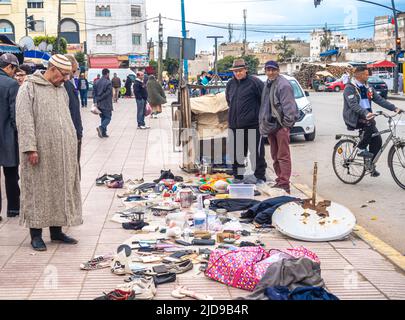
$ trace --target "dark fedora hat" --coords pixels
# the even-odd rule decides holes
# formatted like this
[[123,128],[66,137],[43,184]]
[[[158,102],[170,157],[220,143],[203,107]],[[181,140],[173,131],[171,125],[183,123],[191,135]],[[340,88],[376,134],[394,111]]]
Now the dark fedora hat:
[[240,69],[247,68],[247,67],[246,63],[244,59],[235,59],[233,62],[233,64],[231,68],[230,67],[230,71],[232,71]]

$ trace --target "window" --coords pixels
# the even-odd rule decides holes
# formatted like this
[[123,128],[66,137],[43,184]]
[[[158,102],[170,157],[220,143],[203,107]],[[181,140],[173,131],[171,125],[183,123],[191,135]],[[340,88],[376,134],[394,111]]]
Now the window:
[[43,2],[43,0],[28,0],[27,3],[27,7],[33,9],[38,8],[42,8],[44,7]]
[[135,45],[141,45],[141,36],[143,35],[139,34],[133,34],[132,37],[132,44]]
[[111,17],[111,10],[110,5],[106,5],[108,6],[96,6],[96,17]]
[[290,83],[293,89],[294,93],[294,95],[295,99],[299,99],[303,97],[304,97],[304,93],[302,91],[300,87],[296,81],[292,80],[291,82],[290,80]]
[[6,21],[2,20],[4,21],[0,21],[0,34],[9,34],[13,33],[13,27],[10,22]]
[[134,17],[141,17],[142,15],[141,10],[141,6],[139,5],[131,5],[131,16]]
[[0,0],[0,3],[11,3],[11,0]]
[[112,45],[112,36],[111,34],[105,35],[106,34],[100,35],[99,33],[96,37],[96,44],[99,45]]

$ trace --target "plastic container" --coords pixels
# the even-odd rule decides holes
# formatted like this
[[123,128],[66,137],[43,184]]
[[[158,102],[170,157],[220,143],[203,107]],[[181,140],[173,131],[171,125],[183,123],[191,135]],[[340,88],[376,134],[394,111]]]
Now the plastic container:
[[204,212],[202,211],[197,211],[194,215],[193,217],[194,227],[195,230],[206,230],[206,216]]
[[234,199],[238,198],[239,199],[254,199],[254,195],[255,185],[251,184],[232,184],[234,185],[229,185],[228,189],[230,198]]

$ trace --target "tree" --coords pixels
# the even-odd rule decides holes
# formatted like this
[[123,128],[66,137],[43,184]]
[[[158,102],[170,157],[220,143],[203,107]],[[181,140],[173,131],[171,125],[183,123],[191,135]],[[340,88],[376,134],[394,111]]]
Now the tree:
[[78,62],[80,67],[84,67],[86,63],[86,55],[82,52],[77,52],[75,55],[75,57],[77,61]]
[[292,58],[294,56],[295,52],[295,51],[291,46],[287,40],[285,35],[282,41],[277,44],[275,49],[279,51],[278,57],[278,61],[281,62],[285,62]]
[[67,52],[67,42],[65,38],[61,37],[60,40],[60,48],[61,49],[57,48],[57,38],[54,36],[38,36],[33,38],[35,46],[38,46],[41,42],[45,42],[48,44],[52,44],[53,46],[53,51],[56,52],[63,54],[66,54]]
[[232,67],[233,63],[234,60],[239,58],[244,59],[248,68],[248,72],[251,74],[255,74],[257,73],[257,69],[260,63],[259,59],[252,55],[246,55],[248,56],[236,57],[232,56],[228,56],[218,61],[218,72],[220,73],[229,72]]
[[217,64],[218,72],[221,73],[229,72],[229,70],[232,66],[233,62],[235,58],[234,56],[227,56],[217,62]]
[[156,71],[158,68],[158,62],[153,60],[150,60],[149,65],[149,66],[154,68]]
[[328,29],[324,28],[324,33],[321,40],[320,44],[321,48],[322,48],[326,51],[328,51],[330,49],[331,41],[331,31]]
[[179,61],[176,59],[175,59],[168,58],[163,61],[164,70],[168,72],[169,76],[172,76],[178,73],[179,67]]

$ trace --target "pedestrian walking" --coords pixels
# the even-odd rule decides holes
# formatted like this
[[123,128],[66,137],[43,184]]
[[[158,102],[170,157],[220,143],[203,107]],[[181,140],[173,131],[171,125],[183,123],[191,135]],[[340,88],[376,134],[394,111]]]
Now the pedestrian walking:
[[287,79],[280,75],[280,71],[278,63],[274,61],[268,61],[265,65],[266,74],[268,79],[264,87],[260,112],[260,134],[268,138],[274,170],[277,176],[276,183],[273,187],[282,189],[290,194],[290,181],[292,166],[290,148],[290,131],[296,122],[299,115],[298,107],[296,103],[292,86]]
[[[18,82],[14,79],[16,72],[20,72],[19,67],[19,62],[16,56],[10,53],[6,53],[0,56],[0,166],[3,167],[3,171],[5,178],[5,185],[7,200],[7,217],[15,217],[19,215],[20,211],[20,189],[18,184],[19,178],[19,161],[18,142],[16,121],[15,108],[16,97],[19,89]],[[1,212],[1,190],[0,188],[0,214]]]
[[125,97],[130,98],[132,97],[132,81],[130,77],[128,75],[127,78],[125,82],[125,89],[126,87]]
[[101,125],[96,128],[99,138],[108,138],[107,132],[107,128],[112,118],[113,105],[112,98],[112,84],[109,78],[110,71],[107,69],[102,69],[102,77],[97,83],[95,87],[94,103],[96,104],[98,108],[101,112],[100,116],[101,120]]
[[56,54],[51,57],[46,71],[38,70],[22,85],[18,93],[16,103],[16,115],[21,166],[21,199],[20,224],[30,228],[31,244],[34,250],[43,251],[47,249],[42,237],[42,228],[50,228],[51,240],[68,244],[76,244],[78,241],[62,232],[62,227],[76,226],[82,224],[82,209],[79,172],[79,168],[77,160],[77,134],[69,110],[69,98],[63,84],[70,77],[72,66],[70,62],[64,55]]
[[121,81],[118,77],[116,73],[114,73],[114,75],[111,81],[112,81],[113,95],[113,100],[116,104],[118,102],[119,90],[120,92],[121,85]]
[[83,133],[82,119],[81,118],[80,103],[79,99],[75,92],[73,83],[74,79],[74,75],[77,71],[78,67],[78,63],[73,55],[66,55],[72,66],[70,74],[69,79],[65,81],[64,85],[69,97],[69,108],[71,116],[76,132],[78,145],[77,152],[77,159],[79,166],[80,171],[80,163],[81,149]]
[[146,87],[143,82],[144,78],[144,73],[142,72],[138,72],[137,75],[134,86],[134,93],[136,101],[137,107],[137,119],[138,129],[149,129],[149,128],[145,123],[145,109],[148,97],[148,95]]
[[242,180],[244,176],[245,159],[249,150],[251,164],[258,183],[266,181],[266,171],[267,165],[265,160],[264,143],[261,139],[259,131],[259,113],[263,88],[263,82],[257,78],[248,74],[247,66],[244,59],[235,59],[231,70],[235,76],[227,83],[226,90],[226,99],[229,107],[228,120],[230,132],[231,154],[233,173],[236,179]]
[[88,103],[88,98],[89,84],[87,79],[86,78],[84,73],[82,73],[81,75],[80,73],[79,83],[78,85],[80,94],[81,106],[82,108],[87,107]]
[[16,72],[15,77],[15,78],[20,86],[23,84],[26,79],[28,75],[32,74],[32,68],[27,64],[23,64],[19,66],[19,70]]
[[148,101],[150,105],[152,108],[152,117],[157,119],[157,115],[161,113],[162,111],[162,104],[163,104],[167,103],[166,96],[162,87],[153,75],[150,75],[149,78],[147,85],[147,91]]

